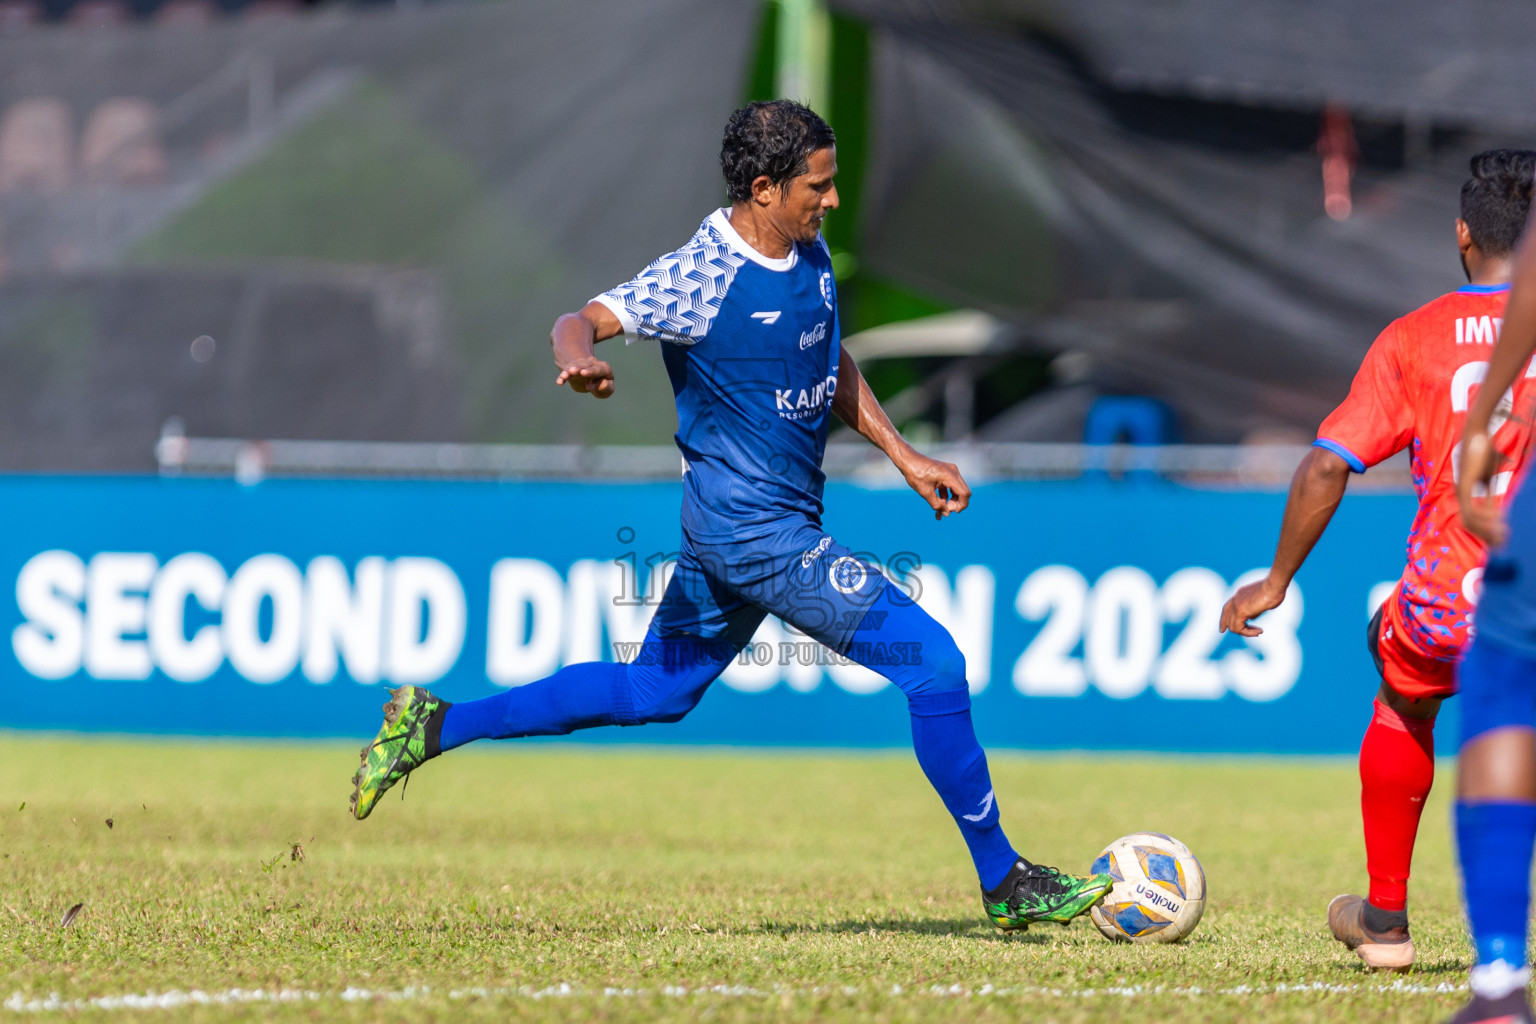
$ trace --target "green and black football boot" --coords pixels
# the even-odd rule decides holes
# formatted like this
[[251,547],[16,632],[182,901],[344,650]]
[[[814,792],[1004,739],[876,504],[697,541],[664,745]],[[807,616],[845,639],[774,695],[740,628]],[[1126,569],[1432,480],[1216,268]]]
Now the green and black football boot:
[[1112,887],[1114,881],[1109,874],[1097,874],[1086,877],[1073,876],[1043,865],[1036,865],[1020,858],[1000,885],[992,890],[982,892],[984,910],[995,925],[1003,930],[1023,930],[1032,922],[1047,921],[1064,925],[1099,903]]
[[383,706],[385,721],[373,741],[361,750],[361,765],[352,778],[354,789],[351,799],[351,812],[358,821],[366,818],[385,792],[426,761],[440,753],[439,739],[444,715],[450,703],[434,696],[423,687],[403,686],[391,691],[391,700]]

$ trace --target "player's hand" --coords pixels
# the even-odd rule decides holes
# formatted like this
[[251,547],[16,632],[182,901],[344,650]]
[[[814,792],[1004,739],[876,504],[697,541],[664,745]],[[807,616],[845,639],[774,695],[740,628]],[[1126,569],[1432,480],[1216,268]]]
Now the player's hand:
[[959,512],[968,507],[971,492],[957,467],[953,464],[933,459],[915,452],[900,468],[908,484],[923,497],[934,511],[936,519],[941,519],[954,512]]
[[1462,524],[1468,531],[1491,547],[1503,545],[1508,533],[1508,526],[1497,500],[1491,493],[1491,483],[1502,459],[1498,452],[1494,449],[1486,432],[1476,432],[1467,434],[1462,443],[1457,489]]
[[1247,637],[1262,635],[1263,630],[1250,624],[1251,620],[1278,606],[1283,602],[1287,587],[1275,587],[1267,577],[1241,587],[1226,603],[1221,613],[1220,630]]
[[599,399],[610,398],[614,391],[614,375],[610,364],[594,357],[589,356],[576,359],[562,369],[555,382],[557,386],[568,385],[576,392],[590,394]]

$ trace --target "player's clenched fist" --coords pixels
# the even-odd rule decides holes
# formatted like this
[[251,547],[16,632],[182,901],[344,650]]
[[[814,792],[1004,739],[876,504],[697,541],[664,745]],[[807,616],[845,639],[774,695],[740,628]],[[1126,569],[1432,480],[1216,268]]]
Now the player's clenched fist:
[[575,391],[589,394],[601,399],[609,398],[614,392],[614,376],[611,366],[606,362],[591,356],[574,360],[562,369],[555,382],[557,386],[568,385]]
[[968,505],[971,493],[958,468],[953,464],[933,459],[914,452],[905,463],[900,467],[909,485],[921,495],[935,512],[936,519],[941,519],[953,512],[963,511]]
[[1263,630],[1250,624],[1251,620],[1280,605],[1286,595],[1286,587],[1274,587],[1270,580],[1266,578],[1243,586],[1227,601],[1222,611],[1220,626],[1221,631],[1230,632],[1247,637],[1259,636]]

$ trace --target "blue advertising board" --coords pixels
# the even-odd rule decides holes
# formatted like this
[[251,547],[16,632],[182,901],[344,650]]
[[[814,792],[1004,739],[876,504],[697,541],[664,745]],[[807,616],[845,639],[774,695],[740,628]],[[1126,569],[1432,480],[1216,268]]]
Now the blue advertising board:
[[[251,487],[212,478],[0,477],[0,575],[8,592],[0,604],[1,727],[138,733],[366,738],[375,730],[386,686],[419,682],[458,702],[528,682],[577,661],[624,659],[643,635],[679,540],[679,484],[270,480]],[[1233,584],[1269,563],[1284,495],[1191,489],[1162,483],[1075,482],[982,484],[967,512],[938,523],[911,491],[828,485],[826,529],[907,587],[954,634],[966,656],[980,739],[991,748],[1308,753],[1355,750],[1378,682],[1363,644],[1368,613],[1400,571],[1415,501],[1407,494],[1351,494],[1261,638],[1218,635],[1218,612]],[[589,741],[902,747],[910,741],[904,700],[886,681],[772,620],[683,723],[577,733]]]

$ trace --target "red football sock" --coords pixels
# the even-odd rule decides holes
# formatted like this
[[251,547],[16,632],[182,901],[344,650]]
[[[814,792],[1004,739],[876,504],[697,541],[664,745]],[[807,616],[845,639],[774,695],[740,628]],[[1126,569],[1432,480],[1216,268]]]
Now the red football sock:
[[1369,902],[1386,911],[1405,911],[1412,854],[1424,802],[1432,786],[1434,774],[1433,719],[1406,718],[1377,700],[1373,717],[1361,745],[1359,767],[1362,786],[1361,802],[1370,886]]

